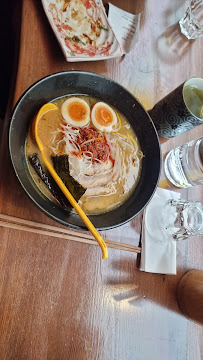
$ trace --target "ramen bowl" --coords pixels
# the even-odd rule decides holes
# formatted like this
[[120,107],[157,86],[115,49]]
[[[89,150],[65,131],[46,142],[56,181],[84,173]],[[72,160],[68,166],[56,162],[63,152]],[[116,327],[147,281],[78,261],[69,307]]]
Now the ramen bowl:
[[61,224],[77,228],[85,228],[85,226],[77,213],[73,212],[71,208],[65,209],[58,204],[49,199],[39,190],[30,173],[25,153],[26,139],[29,127],[40,107],[46,103],[67,95],[86,95],[97,98],[101,101],[106,102],[124,115],[137,135],[144,156],[142,160],[142,167],[139,181],[134,190],[126,201],[118,207],[113,210],[96,215],[88,215],[91,221],[97,229],[102,230],[113,228],[123,224],[131,220],[141,212],[149,202],[153,195],[159,179],[161,159],[160,152],[160,146],[157,133],[150,117],[146,111],[135,97],[119,84],[104,76],[95,73],[75,71],[57,73],[46,77],[33,84],[21,97],[15,107],[11,119],[9,130],[9,150],[12,163],[14,170],[21,185],[30,198],[42,212]]

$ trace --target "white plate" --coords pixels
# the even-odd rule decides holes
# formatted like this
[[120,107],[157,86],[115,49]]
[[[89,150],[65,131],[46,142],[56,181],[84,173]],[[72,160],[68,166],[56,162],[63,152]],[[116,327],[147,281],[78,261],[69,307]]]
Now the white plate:
[[55,34],[67,61],[71,62],[80,61],[101,60],[120,56],[124,55],[119,43],[108,21],[105,10],[103,6],[102,0],[42,0],[42,4],[50,24]]

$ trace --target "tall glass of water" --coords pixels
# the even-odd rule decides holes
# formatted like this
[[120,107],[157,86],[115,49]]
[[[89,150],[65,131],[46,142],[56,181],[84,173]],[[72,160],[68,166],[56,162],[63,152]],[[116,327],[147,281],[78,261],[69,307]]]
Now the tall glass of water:
[[164,168],[166,176],[171,183],[178,187],[183,188],[187,188],[195,185],[199,185],[203,184],[203,138],[192,141],[184,145],[171,150],[167,155],[164,164]]

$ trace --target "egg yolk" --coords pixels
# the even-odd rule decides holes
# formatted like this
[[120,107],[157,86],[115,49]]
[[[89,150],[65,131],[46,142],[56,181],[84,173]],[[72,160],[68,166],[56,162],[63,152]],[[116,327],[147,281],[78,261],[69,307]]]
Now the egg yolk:
[[95,112],[95,117],[98,123],[103,126],[109,126],[112,122],[113,121],[113,117],[111,113],[108,109],[102,107],[98,107]]
[[84,106],[84,105],[79,102],[74,102],[68,105],[68,113],[71,119],[78,122],[85,119],[87,115],[87,110]]

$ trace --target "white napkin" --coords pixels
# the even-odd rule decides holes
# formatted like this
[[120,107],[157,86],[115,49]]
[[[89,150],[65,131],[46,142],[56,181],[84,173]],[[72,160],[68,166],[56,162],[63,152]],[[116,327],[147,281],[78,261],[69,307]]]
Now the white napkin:
[[180,194],[176,192],[164,189],[158,188],[157,189],[152,199],[149,204],[146,208],[144,212],[144,216],[142,230],[142,246],[141,259],[140,270],[146,272],[166,274],[176,274],[176,242],[169,233],[168,234],[164,228],[162,218],[163,214],[163,208],[165,204],[168,199],[180,199]]
[[140,26],[140,15],[142,14],[135,15],[127,12],[109,3],[109,5],[108,20],[120,45],[122,50],[123,54],[125,54],[131,51],[135,45],[138,39],[139,30]]

